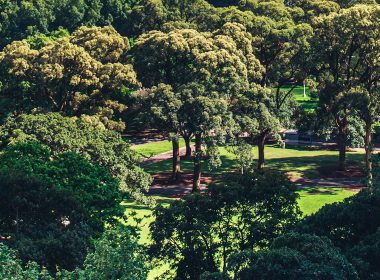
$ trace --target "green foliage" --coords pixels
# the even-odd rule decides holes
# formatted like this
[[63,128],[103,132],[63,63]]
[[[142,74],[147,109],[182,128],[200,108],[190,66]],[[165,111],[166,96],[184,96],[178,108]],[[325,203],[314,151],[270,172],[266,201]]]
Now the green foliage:
[[147,256],[142,246],[137,243],[138,237],[133,228],[121,226],[115,228],[107,229],[103,234],[101,238],[95,242],[95,250],[87,255],[83,265],[83,269],[79,269],[79,268],[72,272],[64,271],[60,273],[58,278],[61,280],[77,279],[78,280],[102,280],[106,279],[113,280],[145,280],[147,276],[148,272]]
[[62,28],[59,28],[58,30],[50,32],[47,34],[39,33],[32,36],[28,36],[26,40],[28,41],[32,49],[40,49],[44,46],[50,42],[55,41],[61,38],[69,37],[69,35],[70,35],[68,31]]
[[346,199],[342,202],[324,206],[320,211],[306,218],[300,225],[300,231],[304,232],[308,232],[322,236],[327,236],[337,247],[345,249],[358,244],[363,237],[375,233],[379,226],[380,216],[379,200],[380,198],[378,191],[372,193],[367,190],[362,190],[360,193],[352,197]]
[[230,255],[237,250],[241,250],[265,247],[269,241],[276,237],[284,231],[286,227],[294,223],[300,213],[296,203],[297,196],[293,191],[289,181],[283,174],[276,172],[269,172],[264,174],[254,173],[233,176],[216,185],[211,185],[207,194],[194,194],[187,196],[182,200],[175,201],[168,207],[157,207],[154,211],[157,220],[151,225],[153,244],[151,249],[154,256],[163,258],[171,263],[176,269],[177,277],[183,279],[198,279],[203,272],[217,272],[221,267],[224,272],[227,266],[227,261]]
[[2,95],[12,101],[9,111],[25,112],[48,111],[61,112],[69,116],[84,114],[96,115],[107,126],[113,129],[123,130],[125,125],[114,120],[114,116],[126,109],[122,103],[126,94],[137,87],[139,83],[136,79],[136,75],[131,65],[126,63],[122,57],[129,48],[128,38],[120,36],[112,27],[92,28],[82,27],[68,37],[58,34],[50,36],[60,36],[60,39],[47,39],[47,43],[36,49],[33,48],[43,43],[38,41],[46,39],[35,37],[30,39],[31,44],[26,41],[15,41],[5,47],[0,55],[2,78]]
[[143,171],[138,165],[139,157],[137,153],[131,150],[129,144],[124,141],[118,133],[105,129],[103,125],[97,121],[85,116],[79,118],[75,118],[64,117],[57,113],[48,113],[50,114],[24,115],[9,119],[1,128],[1,137],[3,145],[12,144],[29,140],[38,141],[49,147],[54,155],[66,152],[74,152],[79,154],[94,164],[98,164],[106,168],[114,177],[118,179],[120,188],[124,191],[129,193],[136,198],[144,199],[141,192],[149,187],[151,181],[150,176]]
[[21,258],[26,261],[34,260],[52,270],[59,266],[65,268],[72,269],[81,264],[92,239],[103,231],[105,223],[114,223],[124,214],[120,205],[122,196],[119,190],[117,181],[102,167],[92,164],[74,153],[59,153],[52,159],[53,154],[48,147],[32,142],[26,142],[10,146],[1,154],[0,175],[2,183],[0,187],[3,194],[1,198],[1,219],[0,228],[2,236],[7,236],[6,242],[17,250]]
[[281,280],[290,279],[359,279],[357,274],[354,268],[340,252],[333,245],[327,238],[322,238],[312,235],[291,233],[280,237],[273,242],[268,250],[260,251],[252,257],[252,263],[250,267],[241,271],[238,279],[246,280],[251,279],[277,279]]
[[59,0],[47,1],[43,0],[35,1],[20,1],[2,0],[0,3],[0,49],[9,43],[15,40],[25,39],[28,36],[34,36],[40,34],[46,34],[62,27],[70,32],[72,32],[83,25],[87,26],[98,25],[102,26],[112,24],[120,32],[126,31],[127,27],[126,23],[132,7],[136,4],[137,0],[113,0],[97,1],[82,0],[78,1],[70,0]]
[[360,243],[348,250],[347,255],[349,259],[356,268],[358,272],[361,279],[378,279],[380,276],[380,269],[378,265],[380,262],[380,226],[375,233],[364,237]]
[[46,270],[42,269],[34,262],[30,262],[25,266],[22,265],[21,260],[17,256],[15,251],[2,243],[0,243],[0,278],[6,280],[54,280],[49,275]]

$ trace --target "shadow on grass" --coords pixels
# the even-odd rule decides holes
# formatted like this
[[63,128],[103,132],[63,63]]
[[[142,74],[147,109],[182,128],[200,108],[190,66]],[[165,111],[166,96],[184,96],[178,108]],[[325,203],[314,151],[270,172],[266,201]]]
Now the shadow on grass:
[[318,187],[304,187],[306,188],[302,188],[303,193],[305,193],[309,195],[336,195],[338,194],[336,190],[332,189],[325,189]]
[[[319,170],[322,166],[326,168],[336,169],[338,162],[338,154],[320,155],[304,155],[289,157],[284,156],[283,158],[266,158],[266,168],[281,170],[285,172],[297,172],[308,178],[312,179],[321,177]],[[219,175],[226,172],[237,171],[239,170],[238,162],[234,156],[229,154],[229,155],[221,155],[222,164],[219,168],[211,170],[209,168],[207,162],[202,162],[202,171],[212,175]],[[171,172],[172,164],[171,159],[145,166],[146,171],[151,174],[165,172]],[[347,165],[357,165],[361,167],[363,166],[363,155],[359,153],[349,153],[347,156]],[[190,160],[181,160],[181,170],[185,172],[191,172],[193,169],[193,162]],[[285,151],[290,152],[294,151],[294,153],[312,151],[314,150],[306,147],[293,147],[290,149],[285,149]],[[281,151],[279,148],[279,154]],[[273,151],[271,153],[273,156]]]

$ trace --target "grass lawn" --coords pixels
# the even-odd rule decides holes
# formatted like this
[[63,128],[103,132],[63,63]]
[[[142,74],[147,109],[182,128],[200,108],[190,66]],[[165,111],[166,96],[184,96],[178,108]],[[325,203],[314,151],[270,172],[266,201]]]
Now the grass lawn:
[[[171,141],[167,140],[163,141],[160,141],[143,144],[130,146],[132,149],[146,157],[157,155],[172,150],[172,145]],[[181,137],[179,142],[180,146],[180,147],[184,147],[185,143],[183,139]]]
[[[281,148],[269,145],[265,147],[266,166],[269,168],[279,169],[286,172],[290,172],[296,175],[303,176],[313,179],[319,177],[318,169],[321,167],[325,168],[330,166],[333,168],[337,165],[338,157],[338,151],[314,150],[302,147],[297,147]],[[222,163],[221,167],[215,170],[210,170],[208,167],[206,162],[203,162],[203,172],[216,175],[230,171],[238,170],[238,164],[235,155],[227,150],[226,148],[220,148]],[[171,168],[171,159],[145,166],[146,171],[152,174],[162,172],[170,172]],[[363,154],[358,152],[348,152],[347,154],[348,164],[354,162],[362,162],[363,158]],[[185,172],[191,172],[193,167],[193,162],[190,160],[183,160],[181,163],[181,169]],[[257,156],[257,149],[254,147],[254,155]]]
[[[303,86],[298,86],[293,89],[293,94],[296,100],[303,109],[308,110],[313,110],[316,108],[318,101],[317,99],[313,99],[310,95],[310,90],[307,86],[306,89],[306,96],[305,98],[303,94],[304,92]],[[282,89],[283,91],[287,91],[288,90],[292,87],[290,86],[283,86]]]
[[317,212],[320,208],[326,204],[330,204],[336,202],[341,202],[346,198],[352,196],[357,192],[350,189],[341,188],[337,187],[319,187],[317,188],[304,188],[298,191],[300,196],[298,200],[299,205],[301,210],[305,216]]
[[[356,193],[352,190],[341,188],[327,188],[321,187],[319,188],[307,188],[297,191],[300,196],[298,200],[300,208],[304,215],[309,215],[317,211],[326,204],[343,201],[347,197],[354,195]],[[153,222],[154,218],[152,216],[152,209],[145,205],[136,204],[135,202],[125,202],[124,205],[126,209],[125,213],[129,218],[128,221],[131,225],[137,225],[140,229],[141,238],[140,239],[141,244],[150,244],[149,231],[149,225]],[[147,279],[153,279],[166,271],[170,267],[166,264],[161,264],[163,265],[153,268]],[[165,205],[168,205],[172,199],[161,197],[156,197],[158,203]],[[134,218],[129,217],[134,212]],[[135,220],[139,220],[137,224]]]

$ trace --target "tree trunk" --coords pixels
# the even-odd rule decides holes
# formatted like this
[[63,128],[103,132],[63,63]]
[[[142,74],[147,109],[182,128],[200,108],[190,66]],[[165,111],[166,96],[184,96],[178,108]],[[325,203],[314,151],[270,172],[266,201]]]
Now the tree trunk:
[[202,155],[201,142],[201,134],[197,133],[196,135],[195,133],[195,148],[194,165],[193,184],[192,192],[200,192],[201,188],[200,186],[201,172],[201,159]]
[[372,124],[370,121],[366,123],[366,128],[365,147],[365,157],[367,174],[368,184],[369,188],[372,184],[372,178],[373,180],[372,171],[372,159],[371,161],[372,149],[371,145],[372,137]]
[[339,126],[338,131],[339,129],[338,137],[339,157],[338,169],[341,171],[345,171],[346,169],[346,156],[347,136],[347,125],[345,121],[344,123]]
[[190,157],[192,153],[191,145],[190,140],[191,142],[191,137],[189,136],[183,136],[185,143],[186,148],[186,152],[185,156],[188,157]]
[[263,170],[265,166],[265,159],[264,152],[266,136],[267,136],[266,133],[264,133],[260,135],[258,139],[258,170]]
[[179,145],[179,141],[177,137],[176,137],[172,139],[172,146],[173,150],[172,165],[173,163],[172,170],[172,178],[175,182],[176,181],[179,179],[180,175],[180,160]]

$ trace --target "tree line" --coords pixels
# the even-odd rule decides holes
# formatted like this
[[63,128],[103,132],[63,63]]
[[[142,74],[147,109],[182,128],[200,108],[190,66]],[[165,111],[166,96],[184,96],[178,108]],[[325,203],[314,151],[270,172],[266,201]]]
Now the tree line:
[[[339,149],[339,168],[344,171],[346,162],[346,149],[350,139],[350,127],[363,127],[365,131],[366,167],[371,180],[371,137],[378,113],[377,98],[380,77],[378,64],[379,10],[377,5],[324,1],[241,1],[236,6],[216,7],[204,1],[144,1],[137,3],[118,3],[129,7],[125,22],[132,21],[128,26],[82,27],[70,34],[62,29],[45,34],[38,30],[21,41],[15,41],[4,47],[1,56],[2,72],[1,91],[4,99],[9,105],[3,115],[9,114],[9,106],[18,113],[30,112],[35,109],[61,112],[68,116],[95,115],[110,129],[124,130],[123,118],[127,116],[126,107],[136,108],[145,102],[151,109],[145,122],[170,135],[173,140],[173,178],[178,178],[179,169],[178,137],[184,137],[189,155],[191,139],[195,140],[194,191],[200,188],[200,164],[203,145],[214,166],[220,163],[216,147],[244,135],[258,145],[258,169],[264,169],[264,150],[266,139],[277,136],[280,131],[301,122],[306,112],[298,113],[292,94],[293,88],[304,81],[309,81],[319,94],[319,104],[315,114],[309,114],[315,122],[307,128],[336,139]],[[79,20],[77,26],[103,23]],[[61,24],[70,31],[74,29]]]
[[[335,279],[356,279],[370,273],[373,280],[380,275],[375,261],[368,257],[378,237],[377,224],[362,224],[369,214],[371,221],[377,221],[376,172],[372,172],[372,134],[379,116],[380,46],[380,7],[372,0],[343,1],[317,0],[287,1],[278,0],[212,1],[146,0],[136,1],[0,1],[0,174],[1,180],[0,257],[2,278],[33,276],[37,279],[49,279],[49,273],[60,279],[116,279],[129,275],[134,279],[145,279],[148,269],[145,249],[137,243],[136,227],[119,227],[125,220],[120,202],[129,198],[150,203],[146,194],[152,179],[139,165],[140,157],[120,135],[128,126],[153,127],[171,138],[173,149],[173,180],[180,178],[179,137],[186,141],[186,155],[194,157],[193,195],[174,203],[169,207],[156,207],[156,221],[151,228],[153,243],[150,254],[169,259],[180,279],[249,279],[255,277],[281,279],[281,271],[270,272],[272,259],[282,268],[292,263],[293,278],[307,278],[311,275],[335,275]],[[336,140],[339,148],[339,169],[346,169],[346,147],[353,141],[364,142],[366,167],[371,190],[339,206],[327,207],[305,221],[300,221],[294,190],[283,174],[265,169],[265,145],[270,138],[280,139],[281,130],[293,127],[313,131]],[[210,187],[206,195],[200,194],[201,162],[206,158],[214,168],[221,164],[218,146],[234,146],[240,159],[241,174],[228,177]],[[293,99],[293,90],[305,81],[319,98],[316,111],[303,111]],[[355,206],[360,208],[369,203],[372,211],[353,217],[345,212]],[[330,229],[325,213],[341,213]],[[254,168],[251,155],[252,145],[258,146],[258,163]],[[347,236],[339,230],[343,227],[352,235]],[[353,133],[362,128],[364,135]],[[344,242],[348,238],[352,241],[352,246]],[[291,228],[293,233],[281,236]]]

